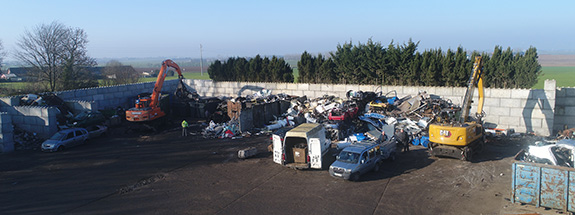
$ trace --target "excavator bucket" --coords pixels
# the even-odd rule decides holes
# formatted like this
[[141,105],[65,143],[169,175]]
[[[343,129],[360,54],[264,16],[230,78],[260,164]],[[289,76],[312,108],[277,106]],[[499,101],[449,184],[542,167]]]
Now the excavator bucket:
[[180,79],[178,83],[178,85],[174,94],[175,94],[176,98],[181,99],[194,99],[199,98],[199,95],[194,91],[195,92],[190,92],[187,88],[185,84],[183,83],[183,79]]

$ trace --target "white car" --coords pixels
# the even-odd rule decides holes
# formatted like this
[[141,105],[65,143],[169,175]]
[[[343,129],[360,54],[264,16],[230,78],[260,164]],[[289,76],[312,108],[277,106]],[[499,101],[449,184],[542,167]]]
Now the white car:
[[42,143],[41,147],[42,151],[50,151],[48,152],[60,151],[70,147],[85,143],[88,138],[89,134],[87,130],[83,128],[71,128],[63,130],[56,133],[50,138]]

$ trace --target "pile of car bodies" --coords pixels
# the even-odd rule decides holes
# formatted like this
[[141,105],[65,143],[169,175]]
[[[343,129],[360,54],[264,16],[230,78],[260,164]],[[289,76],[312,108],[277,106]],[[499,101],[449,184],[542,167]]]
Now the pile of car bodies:
[[344,140],[356,133],[363,133],[375,129],[379,132],[383,132],[392,137],[396,129],[403,128],[411,138],[412,143],[427,146],[426,131],[428,125],[435,119],[448,120],[453,118],[459,107],[452,104],[451,100],[444,100],[437,96],[432,96],[423,91],[413,96],[398,97],[395,91],[383,93],[356,91],[351,90],[346,93],[346,99],[330,95],[326,95],[316,98],[301,97],[282,94],[273,95],[266,89],[246,97],[239,97],[228,100],[226,105],[217,108],[222,112],[227,112],[231,121],[215,123],[211,121],[202,134],[207,138],[220,137],[218,138],[233,137],[244,133],[265,132],[272,132],[282,127],[298,125],[302,123],[317,123],[325,126],[328,138],[335,142]]

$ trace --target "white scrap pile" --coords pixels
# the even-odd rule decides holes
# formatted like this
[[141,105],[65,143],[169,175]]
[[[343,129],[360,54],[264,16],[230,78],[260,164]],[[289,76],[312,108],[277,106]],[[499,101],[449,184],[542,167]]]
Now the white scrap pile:
[[575,161],[575,140],[567,139],[555,141],[537,141],[535,145],[529,146],[527,150],[520,152],[516,158],[517,160],[536,163],[569,167],[573,168]]

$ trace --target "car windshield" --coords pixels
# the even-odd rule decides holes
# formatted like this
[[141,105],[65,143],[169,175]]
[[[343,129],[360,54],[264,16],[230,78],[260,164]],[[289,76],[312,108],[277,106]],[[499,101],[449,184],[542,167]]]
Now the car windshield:
[[352,152],[343,151],[339,154],[338,158],[338,162],[339,161],[347,163],[357,163],[359,159],[360,155],[360,154]]
[[50,139],[51,140],[60,140],[67,134],[64,132],[58,132],[54,134]]

